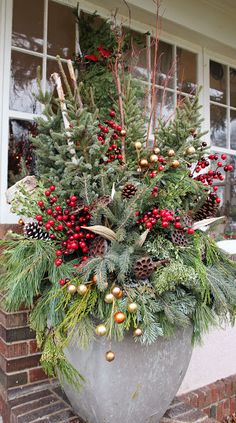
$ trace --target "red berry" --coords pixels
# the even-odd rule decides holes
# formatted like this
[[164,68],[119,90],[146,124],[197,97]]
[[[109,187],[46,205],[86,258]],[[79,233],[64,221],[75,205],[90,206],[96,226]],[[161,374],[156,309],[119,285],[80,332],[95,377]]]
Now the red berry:
[[50,188],[51,191],[54,191],[55,190],[55,186],[53,185],[51,185]]
[[167,221],[162,221],[161,225],[164,229],[165,228],[169,227],[169,222]]
[[40,221],[38,222],[42,221],[42,215],[38,214],[39,215],[35,215],[37,216],[35,217],[37,221]]
[[56,266],[60,266],[62,263],[62,259],[60,258],[56,258],[58,259],[55,259],[54,263]]
[[118,132],[121,132],[122,130],[122,126],[118,125],[117,126],[116,128]]
[[43,207],[44,205],[44,203],[41,199],[39,202],[38,200],[38,205],[39,207]]
[[177,223],[176,221],[174,225],[176,229],[180,229],[182,227],[181,223],[177,221]]
[[218,186],[213,186],[213,190],[216,191],[218,190]]
[[226,154],[222,154],[221,157],[222,160],[226,160],[227,159],[227,155]]
[[47,224],[46,222],[45,227],[47,230],[50,230],[51,226],[48,222]]
[[47,197],[51,195],[51,191],[47,190],[45,192],[45,196],[47,196]]
[[118,154],[117,156],[117,160],[118,158],[119,160],[123,158],[122,154]]
[[64,286],[66,283],[65,279],[60,279],[58,283],[60,284],[58,285]]
[[188,228],[187,232],[189,233],[187,234],[193,235],[195,232],[193,228]]
[[75,202],[77,199],[78,198],[74,195],[70,197],[70,201]]
[[109,114],[111,117],[115,117],[116,114],[115,111],[111,110],[109,113]]
[[232,171],[233,170],[233,166],[232,165],[228,165],[228,171]]
[[55,223],[54,220],[49,220],[48,222],[52,227]]
[[158,171],[163,171],[164,170],[164,166],[160,165],[158,168]]
[[217,163],[218,167],[222,167],[223,166],[222,162],[219,162]]
[[62,256],[63,253],[62,250],[56,250],[56,256],[58,257]]
[[83,256],[82,259],[83,261],[87,261],[89,257],[87,256]]
[[57,202],[57,197],[55,196],[53,196],[51,200],[53,201],[51,202]]
[[221,200],[218,196],[215,201],[217,201],[215,202],[219,204],[221,201]]
[[153,226],[151,222],[149,221],[147,221],[145,225],[147,229],[152,229],[152,225]]
[[53,210],[49,208],[48,210],[47,208],[47,214],[50,215],[53,213]]
[[59,205],[58,204],[55,208],[56,211],[61,211],[61,206]]

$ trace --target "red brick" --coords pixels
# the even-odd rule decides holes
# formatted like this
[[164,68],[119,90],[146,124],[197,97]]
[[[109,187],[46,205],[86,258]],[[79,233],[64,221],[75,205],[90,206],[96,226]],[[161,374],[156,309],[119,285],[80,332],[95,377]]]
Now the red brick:
[[20,416],[25,414],[34,410],[41,409],[41,407],[42,407],[54,404],[56,402],[58,402],[58,400],[55,396],[51,395],[49,395],[49,396],[37,399],[21,405],[14,407],[14,415],[16,416]]
[[236,412],[236,400],[235,396],[234,396],[230,398],[230,415]]
[[4,342],[0,340],[0,353],[6,358],[11,358],[15,357],[26,356],[28,353],[28,345],[26,342],[10,343],[4,343]]
[[211,403],[212,405],[212,395],[211,390],[208,386],[204,386],[206,387],[201,388],[201,391],[205,394],[205,398],[204,407],[209,406]]
[[223,412],[223,403],[221,402],[219,403],[218,403],[216,411],[216,420],[222,421],[224,413]]
[[190,403],[193,407],[197,407],[198,399],[198,397],[196,393],[192,392],[190,392],[189,395]]
[[225,385],[223,381],[224,380],[220,380],[216,382],[217,386],[219,398],[219,400],[221,400],[225,398]]
[[233,384],[231,379],[229,378],[225,378],[227,379],[224,379],[225,386],[225,390],[226,398],[230,398],[233,393]]
[[210,417],[210,407],[206,407],[201,410]]
[[225,417],[229,416],[230,412],[230,399],[228,398],[224,400],[223,403],[223,417]]
[[40,350],[37,346],[37,342],[36,340],[33,340],[29,341],[29,352],[30,354],[34,354],[40,352]]
[[217,383],[216,383],[209,385],[209,386],[211,390],[212,402],[213,403],[218,402],[219,398],[219,394],[217,386]]
[[38,366],[41,354],[35,354],[35,355],[20,357],[12,359],[6,359],[2,356],[0,356],[0,366],[3,370],[4,371],[8,373],[27,369]]
[[47,379],[48,377],[45,373],[41,367],[37,368],[31,369],[29,371],[29,381],[30,383],[38,381]]
[[205,392],[199,389],[200,390],[193,391],[197,396],[197,407],[201,409],[202,408],[204,407],[205,403]]

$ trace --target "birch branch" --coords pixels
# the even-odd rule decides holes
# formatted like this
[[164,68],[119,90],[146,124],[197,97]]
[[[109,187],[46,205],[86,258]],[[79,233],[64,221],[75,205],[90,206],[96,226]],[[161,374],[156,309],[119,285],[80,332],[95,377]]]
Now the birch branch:
[[76,99],[77,103],[78,102],[80,110],[81,109],[83,109],[83,105],[80,94],[78,89],[77,82],[75,74],[73,65],[71,60],[68,60],[67,63],[68,68],[70,77],[73,85],[74,91],[74,95]]
[[74,164],[78,164],[78,159],[76,153],[76,152],[73,146],[73,142],[70,140],[71,136],[69,131],[70,127],[69,121],[67,117],[67,110],[65,102],[65,98],[62,86],[61,79],[58,73],[54,73],[50,76],[55,83],[60,103],[61,110],[64,124],[66,130],[67,140],[68,146],[70,147],[69,151],[72,157],[72,163]]

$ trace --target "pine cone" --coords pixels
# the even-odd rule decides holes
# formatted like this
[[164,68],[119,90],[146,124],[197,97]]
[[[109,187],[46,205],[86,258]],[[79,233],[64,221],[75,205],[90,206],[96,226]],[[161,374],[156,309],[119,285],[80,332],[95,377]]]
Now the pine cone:
[[148,256],[144,256],[139,259],[136,262],[134,266],[133,271],[135,276],[138,280],[143,279],[147,279],[153,272],[156,268],[156,265],[152,258]]
[[109,205],[112,201],[112,198],[109,196],[103,196],[98,198],[92,203],[91,208],[93,208],[99,205],[103,205],[105,206]]
[[188,238],[186,236],[184,231],[180,229],[176,229],[178,230],[174,230],[171,234],[171,238],[173,243],[179,246],[184,247],[188,246],[189,242]]
[[197,212],[194,216],[194,220],[197,221],[212,217],[215,217],[219,208],[219,206],[216,202],[214,197],[208,197],[205,202]]
[[89,253],[90,255],[95,257],[100,256],[104,256],[107,250],[108,245],[107,241],[103,238],[99,236],[94,239],[90,246]]
[[122,192],[122,197],[129,199],[136,194],[137,190],[137,188],[134,184],[130,183],[131,184],[126,184],[123,189]]
[[26,224],[24,227],[24,233],[27,238],[42,240],[46,240],[44,241],[50,240],[50,237],[48,233],[43,230],[42,229],[38,224],[37,222],[33,222]]

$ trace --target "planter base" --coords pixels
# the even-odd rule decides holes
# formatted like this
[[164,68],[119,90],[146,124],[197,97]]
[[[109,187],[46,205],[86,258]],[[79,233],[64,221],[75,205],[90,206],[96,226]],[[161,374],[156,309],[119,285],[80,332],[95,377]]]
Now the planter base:
[[115,360],[109,364],[105,359],[105,352],[109,349],[107,340],[103,338],[97,338],[87,350],[82,350],[72,343],[66,351],[67,357],[73,366],[84,376],[86,380],[81,391],[77,391],[67,384],[63,384],[64,389],[74,409],[86,423],[158,423],[178,390],[186,371],[191,357],[192,349],[191,341],[192,333],[192,328],[188,327],[177,331],[170,339],[160,339],[155,343],[149,346],[142,346],[134,341],[131,336],[127,336],[123,342],[111,344],[116,356]]

